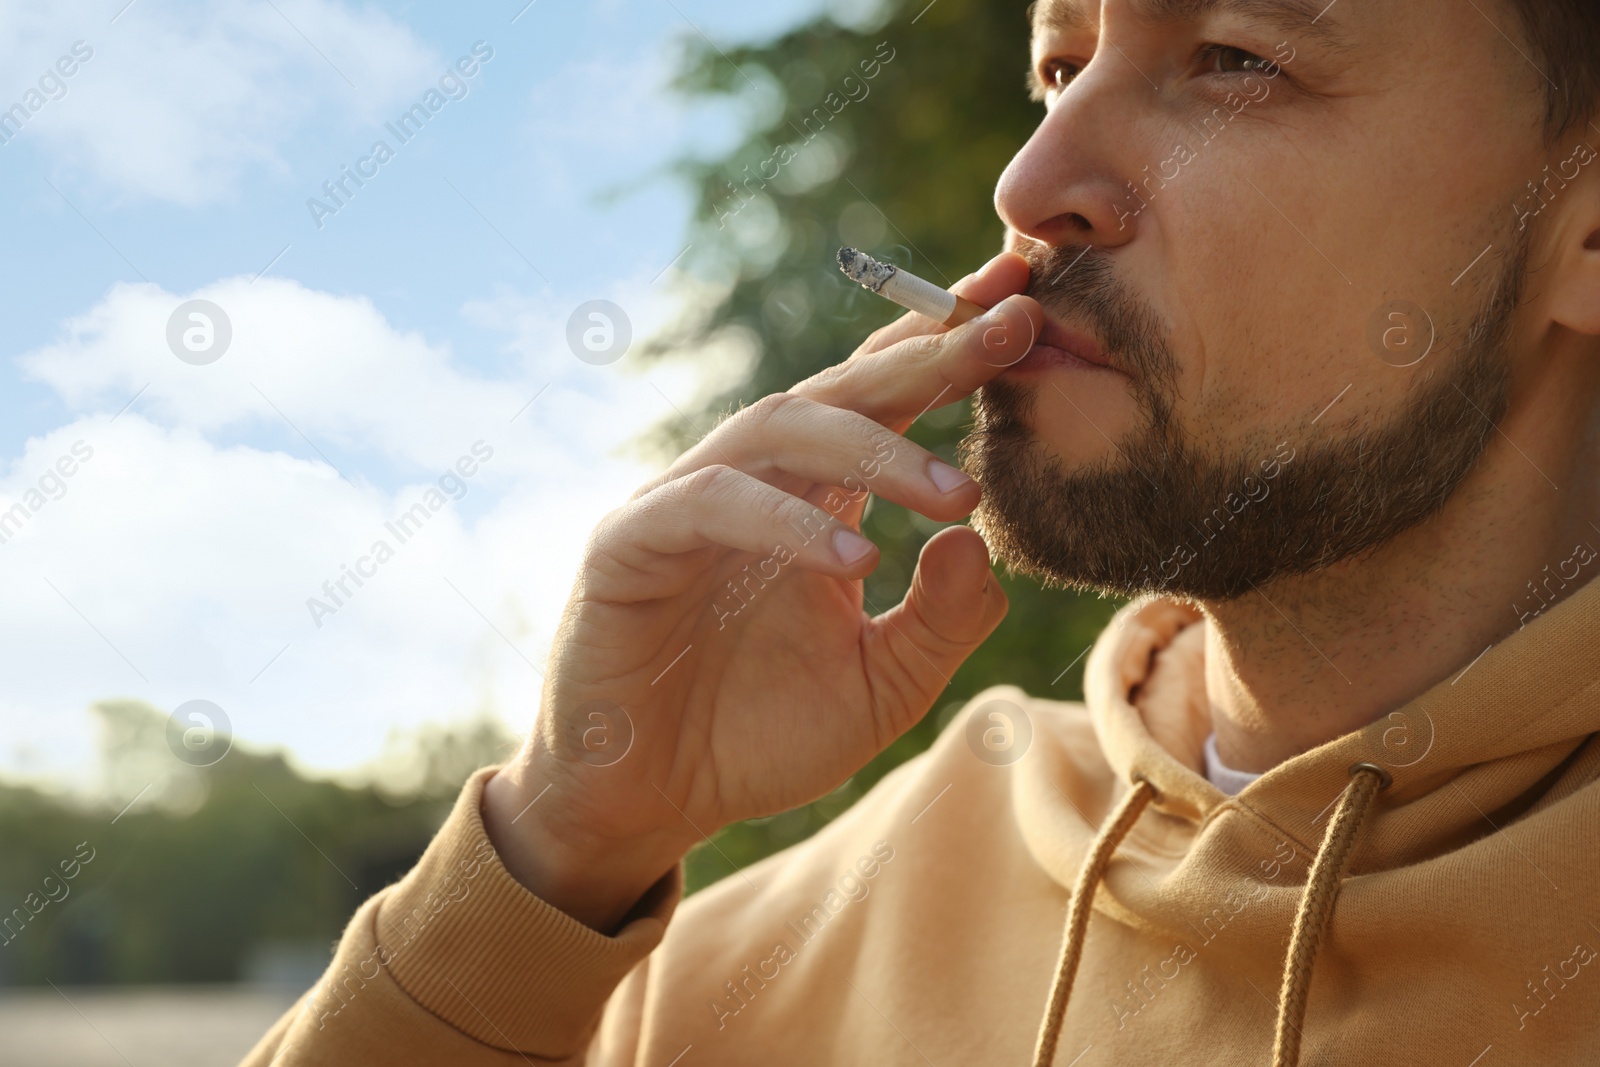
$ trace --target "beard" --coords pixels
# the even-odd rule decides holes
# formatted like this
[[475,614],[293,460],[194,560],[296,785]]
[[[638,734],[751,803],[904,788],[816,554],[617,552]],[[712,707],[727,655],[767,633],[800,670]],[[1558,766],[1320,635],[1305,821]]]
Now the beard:
[[1469,323],[1455,352],[1440,358],[1414,383],[1398,413],[1341,432],[1319,431],[1314,423],[1258,435],[1230,449],[1195,437],[1174,419],[1179,368],[1159,317],[1119,283],[1102,251],[1030,245],[1024,252],[1034,269],[1028,292],[1048,310],[1093,328],[1115,368],[1127,374],[1140,421],[1103,460],[1070,471],[1035,435],[1029,423],[1035,400],[1034,386],[993,381],[974,396],[975,426],[960,446],[961,464],[985,491],[972,522],[1001,562],[1046,584],[1128,597],[1154,593],[1209,600],[1233,599],[1282,576],[1303,575],[1374,550],[1438,512],[1474,467],[1508,406],[1509,369],[1503,354],[1526,279],[1526,239],[1514,248],[1481,312]]

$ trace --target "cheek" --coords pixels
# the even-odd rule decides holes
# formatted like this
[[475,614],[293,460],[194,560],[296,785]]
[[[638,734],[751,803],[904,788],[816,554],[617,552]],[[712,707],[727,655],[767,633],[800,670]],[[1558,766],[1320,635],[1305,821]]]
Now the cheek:
[[[1174,198],[1165,222],[1170,276],[1165,286],[1172,345],[1181,373],[1175,416],[1198,442],[1236,443],[1307,421],[1355,375],[1369,373],[1373,358],[1365,350],[1366,313],[1357,287],[1347,284],[1309,242],[1250,184],[1218,167],[1215,174],[1199,175],[1182,200]],[[1264,172],[1251,178],[1259,187],[1272,179]]]

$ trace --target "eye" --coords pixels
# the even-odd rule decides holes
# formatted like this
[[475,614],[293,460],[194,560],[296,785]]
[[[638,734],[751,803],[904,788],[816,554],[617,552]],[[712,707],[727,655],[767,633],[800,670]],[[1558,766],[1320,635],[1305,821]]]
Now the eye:
[[1059,91],[1065,89],[1080,71],[1078,65],[1062,60],[1048,60],[1043,64],[1040,72],[1046,91]]
[[1206,73],[1231,74],[1270,73],[1275,66],[1274,62],[1237,47],[1221,45],[1207,45],[1202,49],[1200,58],[1202,71]]

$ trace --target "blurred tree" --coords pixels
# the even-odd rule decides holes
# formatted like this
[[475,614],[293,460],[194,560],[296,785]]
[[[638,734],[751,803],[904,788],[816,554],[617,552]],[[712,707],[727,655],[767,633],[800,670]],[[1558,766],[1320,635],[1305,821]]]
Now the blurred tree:
[[[766,43],[732,47],[690,38],[676,88],[695,99],[748,95],[755,103],[777,99],[725,158],[682,160],[678,172],[701,191],[688,257],[701,273],[726,283],[726,295],[712,310],[659,341],[655,353],[689,351],[733,330],[758,350],[752,375],[693,422],[704,427],[711,415],[783,389],[846,357],[869,332],[897,316],[897,309],[843,278],[833,258],[840,244],[854,245],[946,286],[975,269],[1000,249],[1004,230],[991,205],[995,181],[1043,115],[1025,92],[1029,50],[1026,4],[963,0],[889,0],[863,26],[822,18]],[[964,700],[988,685],[1010,681],[1039,696],[1080,697],[1084,651],[1109,618],[1116,603],[1004,578],[1012,606],[1002,629],[959,670],[933,713],[832,795],[802,809],[728,828],[689,858],[689,887],[700,887],[808,835],[844,809],[893,767],[926,748]],[[883,553],[881,566],[865,585],[868,605],[883,610],[905,595],[920,547],[941,525],[874,498],[863,525]],[[949,460],[971,417],[963,402],[923,416],[909,436]],[[690,428],[679,422],[663,428],[663,443],[675,453],[691,442]]]
[[0,984],[171,983],[230,981],[242,977],[253,956],[271,945],[322,946],[321,961],[359,903],[413,866],[472,769],[507,758],[515,741],[492,718],[391,736],[383,758],[342,782],[308,778],[279,755],[233,747],[213,766],[197,768],[178,760],[167,745],[167,715],[138,701],[108,701],[95,706],[101,722],[101,789],[99,798],[71,798],[0,784]]

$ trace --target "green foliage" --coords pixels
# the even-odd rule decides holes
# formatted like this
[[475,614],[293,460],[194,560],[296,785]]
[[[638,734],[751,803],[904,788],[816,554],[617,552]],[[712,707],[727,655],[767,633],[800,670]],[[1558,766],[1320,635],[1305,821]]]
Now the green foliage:
[[[1038,123],[1043,111],[1027,99],[1028,31],[1025,5],[959,0],[887,4],[881,28],[856,30],[822,19],[763,44],[718,49],[692,41],[677,88],[694,97],[767,96],[778,86],[780,103],[725,159],[684,161],[679,171],[701,190],[690,255],[702,271],[731,282],[727,295],[708,316],[662,346],[681,353],[731,328],[756,341],[760,355],[750,379],[711,406],[722,411],[786,388],[847,356],[869,332],[898,316],[897,308],[845,280],[833,263],[837,246],[849,243],[947,286],[1000,250],[1004,230],[991,205],[995,180]],[[1039,695],[1074,698],[1081,694],[1082,653],[1117,605],[1008,578],[1002,579],[1013,607],[1001,630],[957,672],[933,713],[832,795],[805,808],[728,828],[689,857],[689,885],[695,889],[807,836],[835,816],[893,768],[926,748],[962,701],[988,685],[1009,681]],[[875,499],[863,526],[883,552],[883,562],[865,586],[869,608],[885,610],[905,595],[920,548],[940,525]],[[927,414],[912,428],[911,438],[950,460],[970,419],[964,403]],[[680,424],[663,430],[675,451],[689,444]]]
[[264,946],[291,945],[317,970],[357,904],[410,869],[444,818],[463,779],[477,766],[505,758],[510,739],[486,720],[453,731],[433,727],[404,742],[395,739],[375,770],[407,790],[366,782],[341,783],[304,777],[276,753],[252,752],[236,746],[211,768],[193,768],[179,762],[166,746],[166,715],[135,701],[112,701],[96,706],[102,722],[103,800],[74,800],[14,786],[0,786],[0,921],[0,984],[183,983],[235,980]]

